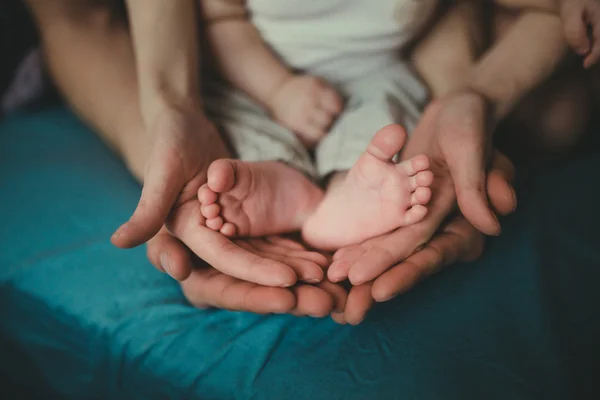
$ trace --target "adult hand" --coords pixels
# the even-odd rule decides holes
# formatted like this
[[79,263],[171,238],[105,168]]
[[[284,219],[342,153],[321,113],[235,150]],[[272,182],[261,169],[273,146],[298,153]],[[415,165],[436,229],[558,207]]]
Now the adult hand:
[[[148,247],[149,258],[156,267],[168,273],[177,280],[183,280],[189,277],[192,271],[192,256],[190,249],[215,268],[237,278],[269,286],[291,286],[297,282],[297,276],[309,275],[318,278],[320,273],[315,273],[316,266],[312,265],[305,271],[305,264],[294,268],[281,261],[259,256],[233,243],[223,236],[204,227],[204,219],[200,212],[200,204],[197,198],[197,190],[206,180],[206,172],[211,162],[228,156],[225,146],[215,128],[198,109],[188,110],[166,110],[152,125],[152,147],[146,165],[143,190],[137,207],[130,220],[120,227],[112,238],[113,244],[124,248],[136,246],[149,240]],[[167,219],[173,224],[175,237],[162,227]]]
[[[468,262],[477,259],[483,252],[484,236],[471,225],[462,215],[458,214],[444,224],[431,240],[426,245],[406,259],[398,263],[371,282],[365,283],[352,288],[348,296],[344,313],[336,313],[331,316],[339,323],[357,324],[361,322],[375,301],[380,302],[387,301],[410,289],[421,280],[437,272],[442,268],[458,262]],[[512,212],[516,206],[515,199],[505,195],[512,190],[507,182],[512,182],[514,175],[514,170],[509,160],[497,153],[494,158],[494,164],[488,175],[487,182],[487,188],[492,206],[500,215],[506,215]],[[359,257],[364,253],[354,250],[354,255],[349,253],[339,252],[334,257],[336,263],[345,258],[344,262],[352,262],[352,257]]]
[[[486,192],[486,169],[490,145],[490,139],[487,133],[486,121],[487,103],[478,93],[464,91],[431,103],[427,108],[402,154],[403,159],[422,153],[429,155],[435,179],[432,188],[433,195],[426,218],[418,223],[367,241],[361,244],[340,250],[344,257],[340,257],[333,263],[328,272],[329,280],[336,282],[348,278],[352,284],[356,286],[371,281],[388,269],[408,257],[428,242],[453,209],[457,198],[460,209],[467,220],[479,230],[485,233],[496,235],[500,233],[500,226],[495,214],[489,207]],[[507,185],[497,196],[514,200],[515,196],[513,189]]]
[[[326,281],[313,285],[300,283],[290,288],[268,287],[231,277],[199,261],[188,279],[181,283],[184,295],[194,305],[201,308],[214,307],[235,311],[247,311],[261,314],[276,313],[289,313],[300,316],[324,317],[333,312],[341,313],[344,309],[347,296],[346,290],[340,286]],[[328,264],[328,260],[321,255],[307,251],[303,246],[292,240],[276,237],[261,239],[256,239],[245,241],[236,241],[235,244],[260,257],[279,258],[291,265],[296,265],[309,262],[324,268]]]

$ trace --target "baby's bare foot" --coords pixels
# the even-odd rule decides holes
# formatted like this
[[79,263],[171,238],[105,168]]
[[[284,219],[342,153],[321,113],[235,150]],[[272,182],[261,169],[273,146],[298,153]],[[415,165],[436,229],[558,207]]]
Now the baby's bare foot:
[[390,125],[377,132],[367,149],[339,184],[332,183],[324,199],[315,212],[304,225],[302,232],[305,242],[316,248],[332,250],[358,243],[375,236],[383,234],[396,228],[416,223],[425,217],[427,210],[424,205],[431,199],[430,186],[433,180],[433,174],[429,169],[429,160],[427,156],[421,155],[398,164],[391,160],[402,148],[406,139],[406,134],[403,128],[398,125]]
[[223,159],[212,162],[208,170],[208,182],[199,189],[198,194],[202,213],[206,219],[206,226],[229,237],[261,236],[295,231],[299,230],[306,219],[313,212],[323,196],[322,191],[300,172],[280,162],[243,162],[238,160]]
[[342,100],[337,91],[324,81],[315,77],[303,75],[295,75],[282,84],[274,94],[270,105],[270,109],[274,119],[284,126],[293,131],[308,148],[312,148],[324,137],[334,121],[342,110]]

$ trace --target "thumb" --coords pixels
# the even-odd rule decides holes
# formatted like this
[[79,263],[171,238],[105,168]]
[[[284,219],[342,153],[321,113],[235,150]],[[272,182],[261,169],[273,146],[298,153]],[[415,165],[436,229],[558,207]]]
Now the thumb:
[[[148,241],[159,232],[171,210],[183,186],[180,156],[176,150],[172,149],[164,153],[159,161],[156,157],[150,157],[144,178],[144,183],[140,199],[134,212],[129,220],[118,228],[111,238],[112,243],[116,246],[122,248],[128,248],[135,247]],[[153,162],[155,158],[158,160]]]
[[484,122],[474,120],[464,126],[455,128],[463,131],[458,131],[458,140],[441,147],[449,149],[444,152],[448,167],[454,183],[458,205],[462,214],[473,226],[483,233],[489,235],[499,235],[501,230],[500,224],[496,216],[490,208],[487,196],[486,183],[486,159],[484,139]]

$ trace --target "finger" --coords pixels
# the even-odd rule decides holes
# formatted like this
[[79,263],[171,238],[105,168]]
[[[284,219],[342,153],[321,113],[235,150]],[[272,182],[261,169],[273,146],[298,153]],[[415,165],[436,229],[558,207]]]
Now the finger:
[[331,116],[336,116],[342,111],[343,107],[343,102],[341,98],[337,92],[333,89],[325,90],[320,98],[319,104],[320,108],[326,111]]
[[215,307],[229,310],[244,311],[261,314],[290,312],[296,305],[295,295],[288,289],[262,286],[239,280],[233,277],[223,274],[212,268],[201,268],[193,271],[190,277],[181,283],[183,293],[190,303],[198,307]]
[[349,271],[354,262],[358,259],[365,254],[365,250],[359,247],[356,247],[345,252],[343,256],[340,256],[335,259],[327,271],[327,275],[329,280],[334,283],[342,281],[348,278]]
[[327,131],[331,125],[333,120],[332,116],[327,112],[323,110],[316,109],[311,116],[311,123],[315,128],[323,131]]
[[170,234],[164,227],[158,234],[147,243],[147,256],[151,263],[158,269],[165,272],[178,281],[182,281],[188,278],[192,270],[192,266],[191,255],[188,249],[177,239]]
[[306,248],[301,244],[293,240],[285,238],[278,236],[270,236],[266,238],[268,242],[273,244],[279,246],[291,249],[302,250],[306,250]]
[[516,172],[514,165],[508,157],[499,151],[494,151],[491,163],[491,168],[499,171],[503,173],[508,183],[512,183],[514,181]]
[[333,300],[334,306],[332,313],[343,313],[345,309],[346,302],[348,294],[346,290],[341,286],[337,284],[327,281],[323,281],[317,286],[331,295]]
[[347,324],[346,323],[343,313],[336,312],[332,312],[331,316],[332,320],[338,324],[343,325]]
[[591,34],[593,41],[590,45],[591,48],[588,55],[584,58],[584,68],[591,68],[600,58],[600,4],[595,3],[587,10],[586,17],[587,22],[591,27]]
[[296,306],[292,311],[293,315],[304,316],[309,316],[317,318],[322,318],[328,316],[334,308],[334,301],[332,296],[324,290],[316,286],[299,284],[291,288],[296,298]]
[[578,7],[570,6],[568,1],[563,2],[563,16],[564,14],[563,22],[565,37],[570,46],[580,55],[586,55],[590,50],[590,44],[587,32],[587,28],[584,17],[583,10]]
[[371,282],[352,287],[348,296],[344,313],[344,320],[351,325],[358,325],[363,321],[367,313],[371,308],[374,302],[371,294],[372,290],[372,283]]
[[320,140],[326,135],[326,131],[324,128],[320,127],[310,124],[306,124],[303,130],[304,136],[298,137],[303,141],[305,145],[309,145],[311,149]]
[[487,183],[487,191],[490,202],[496,212],[501,215],[507,215],[515,211],[517,204],[517,196],[515,191],[512,187],[506,180],[504,173],[493,168],[488,174]]
[[144,178],[144,183],[140,199],[136,208],[129,221],[119,227],[110,240],[115,246],[123,248],[131,248],[146,242],[156,235],[163,225],[177,198],[183,185],[182,176],[175,166],[181,165],[176,150],[172,149],[164,154],[161,159],[150,157],[155,162],[149,162]]
[[[486,111],[483,103],[476,103],[473,110],[462,118],[456,118],[446,114],[447,121],[443,120],[441,122],[448,131],[454,134],[448,138],[453,142],[446,141],[441,143],[441,149],[446,161],[455,186],[455,190],[458,204],[462,213],[477,229],[489,235],[499,235],[501,230],[498,220],[488,205],[486,186],[486,132],[485,119]],[[445,140],[446,136],[442,136],[440,140]]]
[[200,211],[199,202],[188,202],[176,209],[169,220],[169,227],[174,234],[199,257],[221,272],[239,279],[267,286],[287,287],[295,284],[297,278],[294,270],[288,266],[278,261],[266,259],[239,247],[226,237],[203,226],[203,221]]
[[278,261],[292,268],[296,273],[298,280],[310,283],[317,283],[323,280],[324,276],[323,268],[311,261],[285,255],[263,251],[257,246],[260,245],[260,241],[256,240],[238,240],[233,242],[244,249],[263,258]]
[[441,222],[435,219],[430,220],[426,219],[413,225],[407,226],[391,233],[385,237],[375,246],[374,246],[350,263],[348,274],[348,278],[352,285],[357,286],[373,280],[399,261],[404,259],[411,255],[415,250],[425,244],[433,234]]
[[416,224],[401,228],[393,232],[366,242],[371,243],[367,251],[351,263],[348,279],[354,286],[373,280],[385,271],[408,257],[429,240],[451,211],[454,204],[454,190],[452,182],[448,180],[440,181],[434,190],[434,197],[429,206],[426,218]]
[[257,240],[248,240],[252,245],[260,251],[274,254],[283,255],[292,258],[296,258],[306,260],[314,263],[322,267],[328,266],[329,260],[325,255],[319,253],[306,250],[294,250],[269,243],[264,240],[255,239]]
[[[452,263],[467,255],[473,257],[475,252],[482,250],[482,243],[473,241],[477,231],[470,227],[467,221],[461,218],[454,226],[436,236],[422,249],[384,273],[373,282],[372,295],[375,301],[382,302],[387,301],[409,290],[423,278],[432,274],[444,266]],[[476,246],[475,250],[472,246]]]
[[499,235],[501,231],[500,223],[497,218],[488,205],[486,178],[484,163],[481,157],[481,151],[473,150],[461,152],[462,156],[448,159],[448,163],[452,178],[455,184],[456,195],[459,208],[465,217],[478,229],[482,232],[489,235]]
[[360,254],[364,253],[365,250],[359,245],[353,245],[355,246],[351,246],[345,247],[336,251],[333,256],[333,261],[335,261],[341,258],[347,257],[355,252],[359,252]]

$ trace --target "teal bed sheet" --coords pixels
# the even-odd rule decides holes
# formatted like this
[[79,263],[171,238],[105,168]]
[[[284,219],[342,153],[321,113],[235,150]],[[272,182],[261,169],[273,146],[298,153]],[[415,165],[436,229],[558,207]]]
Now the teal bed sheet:
[[521,182],[519,212],[504,221],[503,236],[489,240],[485,256],[476,262],[447,269],[404,296],[377,307],[359,327],[339,326],[329,320],[194,309],[186,301],[175,282],[157,271],[146,260],[144,248],[124,251],[110,246],[109,234],[131,214],[141,190],[119,160],[66,109],[59,108],[30,115],[13,116],[0,124],[0,375],[4,381],[0,393],[22,389],[20,398],[111,399],[388,399],[546,399],[599,398],[600,278],[600,160],[591,157]]

